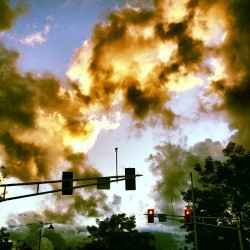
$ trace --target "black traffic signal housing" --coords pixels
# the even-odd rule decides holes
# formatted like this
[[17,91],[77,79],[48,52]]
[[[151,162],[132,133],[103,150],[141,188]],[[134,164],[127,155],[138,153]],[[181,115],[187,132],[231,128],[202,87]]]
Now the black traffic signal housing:
[[158,214],[159,223],[160,222],[166,222],[167,220],[166,214]]
[[148,219],[148,223],[154,223],[154,209],[148,209],[148,214],[147,212]]
[[191,209],[185,209],[184,212],[184,220],[185,224],[191,224],[192,222],[191,213]]
[[135,175],[134,177],[135,173],[135,168],[125,168],[125,190],[136,190],[136,184]]
[[62,195],[72,195],[73,193],[73,172],[63,172],[62,175]]
[[108,177],[101,177],[97,178],[97,189],[102,189],[109,190],[110,188],[110,178]]

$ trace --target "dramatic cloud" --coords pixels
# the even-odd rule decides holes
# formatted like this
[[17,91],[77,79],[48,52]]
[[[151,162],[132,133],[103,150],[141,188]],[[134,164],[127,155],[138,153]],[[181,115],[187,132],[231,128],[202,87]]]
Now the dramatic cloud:
[[[119,9],[109,15],[107,23],[100,23],[95,26],[92,37],[77,51],[68,72],[70,78],[79,82],[79,91],[90,100],[108,108],[122,101],[124,111],[131,113],[133,118],[144,122],[153,117],[165,121],[164,125],[170,130],[177,118],[177,114],[166,105],[172,100],[175,92],[182,91],[199,86],[203,88],[199,109],[195,111],[202,117],[213,111],[215,115],[226,118],[231,128],[237,132],[232,139],[246,146],[250,146],[247,126],[249,119],[247,115],[249,103],[249,91],[248,87],[249,77],[248,69],[249,63],[249,28],[248,13],[250,6],[249,1],[231,1],[227,4],[223,1],[160,1],[155,1],[155,9],[136,9],[129,6],[125,9]],[[206,154],[202,154],[203,142],[188,151],[180,147],[168,144],[156,148],[163,157],[156,156],[158,167],[152,167],[153,173],[162,177],[156,187],[156,192],[160,191],[161,197],[172,197],[178,200],[180,196],[180,191],[187,187],[189,172],[195,163],[210,155],[218,156],[217,151],[221,151],[222,145],[208,141],[204,142],[217,150],[210,151],[207,147]]]
[[238,137],[240,141],[250,145],[246,138],[248,119],[245,115],[249,99],[247,85],[248,81],[249,49],[248,43],[249,39],[249,25],[248,16],[249,4],[248,0],[240,1],[231,1],[227,4],[223,1],[162,1],[155,1],[155,8],[141,9],[133,8],[129,5],[124,9],[118,9],[110,14],[106,23],[98,23],[94,28],[92,37],[77,51],[68,72],[70,78],[79,82],[78,90],[92,101],[108,108],[122,101],[124,111],[131,113],[134,118],[140,121],[155,120],[161,120],[166,127],[171,128],[177,125],[176,112],[167,105],[178,91],[184,91],[197,86],[203,86],[203,97],[199,99],[201,108],[197,112],[204,111],[208,112],[220,110],[227,113],[228,121],[233,129],[238,129]]
[[[157,154],[151,155],[148,159],[148,161],[151,165],[151,171],[159,178],[154,188],[154,196],[157,203],[157,207],[162,211],[166,211],[167,215],[172,213],[172,204],[175,204],[174,212],[178,214],[183,214],[183,205],[181,205],[181,209],[178,207],[182,202],[181,192],[187,190],[185,189],[190,189],[190,172],[193,172],[193,168],[196,163],[203,163],[205,158],[212,155],[218,159],[223,159],[222,150],[223,146],[218,142],[214,142],[208,139],[203,142],[199,143],[188,149],[185,149],[178,145],[173,145],[169,143],[164,145],[160,145],[156,147]],[[197,177],[194,175],[194,180]]]
[[[119,112],[112,114],[93,112],[92,108],[87,106],[87,102],[80,98],[74,89],[68,89],[63,88],[61,82],[53,76],[49,74],[37,76],[32,73],[21,74],[16,65],[19,56],[18,52],[7,49],[1,42],[0,47],[0,116],[1,120],[0,137],[0,145],[1,161],[7,170],[9,177],[14,177],[24,182],[31,181],[38,181],[56,179],[60,179],[62,171],[68,170],[73,171],[75,178],[94,177],[103,175],[87,162],[86,152],[93,147],[99,133],[103,130],[115,129],[119,124],[120,116]],[[104,211],[111,211],[113,207],[106,207],[107,197],[101,190],[92,197],[81,194],[81,191],[76,191],[76,196],[68,201],[71,212],[65,222],[72,222],[76,214],[81,214],[84,209],[84,215],[93,216],[98,216]],[[45,208],[46,214],[52,216],[54,213],[59,215],[63,213],[60,209],[60,200],[58,196],[54,196],[58,205],[53,211],[49,206]],[[49,27],[45,27],[43,34],[49,33]],[[103,208],[103,210],[98,210],[98,207]]]
[[[123,9],[119,9],[109,14],[107,22],[100,22],[94,27],[92,37],[83,43],[82,48],[78,49],[74,56],[67,74],[72,80],[77,81],[79,86],[75,88],[84,99],[108,109],[122,103],[122,111],[131,114],[133,118],[143,125],[148,122],[155,125],[161,123],[166,129],[176,128],[178,115],[168,105],[178,91],[183,91],[202,86],[207,88],[208,80],[218,79],[220,70],[217,61],[218,51],[225,40],[226,28],[225,12],[216,9],[226,7],[219,2],[207,3],[203,1],[200,5],[193,1],[179,1],[175,3],[171,1],[155,1],[155,8],[140,9],[129,6]],[[219,25],[215,28],[217,14],[220,14]],[[208,22],[205,20],[209,16]]]
[[[250,56],[249,43],[250,38],[249,33],[250,24],[248,15],[250,6],[249,1],[231,1],[227,4],[223,1],[185,1],[185,14],[183,14],[183,9],[178,5],[180,16],[178,16],[178,23],[169,23],[165,32],[162,24],[157,26],[157,31],[163,39],[175,38],[178,44],[177,57],[182,65],[192,71],[201,72],[201,65],[200,60],[206,58],[206,70],[207,84],[205,84],[204,93],[205,98],[200,100],[200,115],[212,112],[218,115],[223,113],[228,122],[231,129],[236,131],[231,139],[246,147],[250,147],[249,132],[248,125],[250,121],[248,115],[250,103],[249,74],[249,60]],[[152,172],[160,178],[155,187],[156,201],[161,204],[163,210],[171,212],[170,201],[172,197],[175,204],[181,201],[180,192],[189,188],[189,174],[196,162],[203,162],[207,156],[211,156],[221,159],[222,155],[219,154],[225,145],[207,140],[198,144],[191,148],[187,149],[178,145],[173,145],[169,143],[156,147],[157,154],[149,157]],[[157,8],[165,15],[169,14],[166,8],[166,1],[156,1]],[[174,67],[167,69],[165,72],[178,71],[180,65],[172,64]]]
[[214,81],[212,86],[222,99],[222,103],[215,107],[228,112],[231,122],[232,128],[237,129],[238,133],[234,138],[234,140],[245,146],[249,147],[250,145],[249,132],[248,125],[250,121],[248,116],[250,104],[249,96],[250,92],[249,82],[250,80],[249,68],[250,62],[250,50],[249,45],[250,35],[248,31],[250,27],[249,17],[250,3],[246,0],[241,1],[231,1],[226,10],[228,15],[227,24],[227,34],[223,45],[221,51],[218,51],[218,55],[222,57],[225,64],[225,76],[217,81]]
[[[188,114],[178,112],[174,99],[181,93],[194,89],[196,105],[191,112],[191,117],[195,116],[205,119],[213,112],[215,122],[222,117],[236,133],[233,138],[236,142],[250,147],[249,130],[249,85],[250,75],[248,71],[250,62],[249,35],[250,25],[249,18],[250,4],[248,0],[217,1],[205,0],[156,0],[151,7],[148,0],[138,8],[128,5],[123,8],[117,8],[108,15],[107,20],[96,24],[91,35],[75,53],[67,73],[70,81],[64,88],[59,80],[49,74],[38,77],[31,73],[21,74],[15,65],[19,54],[0,45],[0,110],[1,126],[0,131],[1,157],[11,176],[25,181],[50,179],[65,170],[73,170],[76,176],[99,176],[100,172],[88,164],[86,154],[96,141],[98,134],[103,130],[117,129],[123,113],[130,116],[138,128],[145,128],[148,124],[156,126],[160,124],[168,133],[182,126],[179,122],[191,119]],[[189,149],[168,143],[155,148],[159,154],[149,158],[152,162],[151,171],[160,178],[155,187],[155,191],[163,198],[163,206],[170,210],[165,201],[172,198],[180,202],[180,192],[187,187],[189,173],[194,163],[220,149],[220,144],[208,140]],[[64,223],[72,221],[76,214],[96,216],[102,212],[97,209],[97,203],[101,203],[101,210],[107,212],[106,196],[102,193],[94,193],[90,197],[78,192],[74,199],[68,198],[69,213],[62,210]],[[15,18],[14,10],[10,9],[5,0],[0,5],[7,14],[0,19],[0,30],[10,28]],[[50,29],[47,25],[42,32],[22,40],[32,45],[36,42],[43,42]],[[58,208],[45,208],[47,218],[54,218],[63,207],[56,195]],[[113,206],[119,203],[119,197],[114,197]]]
[[91,111],[72,91],[62,88],[60,83],[57,79],[50,75],[45,75],[41,77],[37,77],[29,73],[21,75],[15,67],[15,63],[18,57],[18,52],[6,50],[1,44],[0,49],[0,63],[1,107],[0,116],[2,125],[0,131],[0,142],[4,146],[2,156],[5,166],[9,171],[11,176],[20,178],[22,180],[30,181],[35,179],[49,179],[53,171],[54,175],[60,169],[61,172],[65,167],[65,163],[71,154],[82,152],[86,152],[93,146],[98,135],[101,130],[107,130],[116,128],[119,124],[118,122],[120,118],[119,114],[111,115],[110,119],[103,113],[99,119],[98,115],[90,117]]
[[69,77],[74,80],[78,80],[80,84],[79,90],[85,95],[89,97],[90,102],[94,102],[106,108],[109,108],[123,100],[123,111],[130,113],[135,119],[142,120],[146,119],[149,115],[153,116],[163,114],[167,126],[173,126],[174,113],[163,105],[171,98],[163,85],[151,71],[155,68],[154,61],[158,61],[157,57],[161,57],[161,48],[155,50],[156,43],[154,42],[152,22],[155,17],[153,12],[145,10],[141,11],[128,7],[124,10],[118,10],[109,15],[109,24],[100,23],[95,26],[92,38],[84,43],[83,48],[78,51],[73,59],[72,65],[68,73]]

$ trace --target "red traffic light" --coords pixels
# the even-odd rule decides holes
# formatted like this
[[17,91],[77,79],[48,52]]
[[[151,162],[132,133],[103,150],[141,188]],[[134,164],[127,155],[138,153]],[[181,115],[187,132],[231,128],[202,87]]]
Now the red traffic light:
[[184,216],[185,224],[189,224],[192,223],[191,216],[191,210],[189,209],[185,209],[184,212]]
[[148,213],[149,215],[153,215],[154,213],[154,209],[148,209]]
[[154,209],[148,209],[148,214],[147,212],[148,218],[148,223],[154,223]]

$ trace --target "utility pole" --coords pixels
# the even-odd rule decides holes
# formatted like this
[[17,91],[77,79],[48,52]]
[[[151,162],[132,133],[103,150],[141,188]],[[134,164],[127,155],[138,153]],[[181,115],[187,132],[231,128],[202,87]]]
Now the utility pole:
[[243,250],[243,245],[241,231],[240,224],[240,220],[237,216],[237,227],[239,240],[240,248],[240,250]]
[[192,172],[190,172],[191,184],[192,197],[192,201],[193,207],[192,206],[193,216],[194,229],[195,239],[195,250],[198,250],[198,245],[197,232],[196,223],[195,208],[194,192],[193,187],[193,183]]
[[172,212],[172,216],[174,219],[173,207],[173,203],[172,198],[171,196],[171,202]]

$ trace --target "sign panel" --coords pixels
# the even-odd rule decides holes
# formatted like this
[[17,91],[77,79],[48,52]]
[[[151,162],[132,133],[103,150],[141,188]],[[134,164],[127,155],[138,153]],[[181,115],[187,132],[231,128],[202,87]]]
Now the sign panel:
[[108,177],[99,177],[101,178],[97,178],[97,189],[102,189],[109,190],[110,188],[110,178]]

